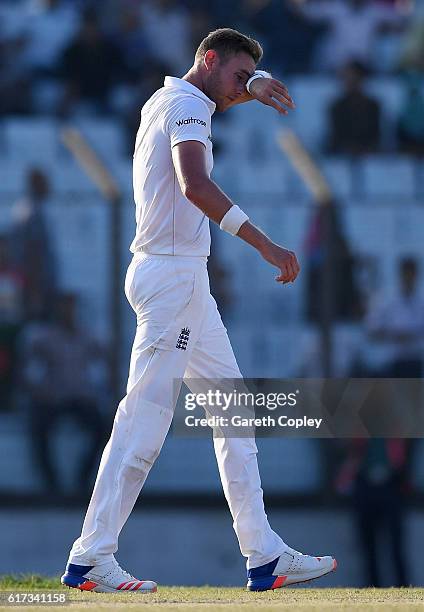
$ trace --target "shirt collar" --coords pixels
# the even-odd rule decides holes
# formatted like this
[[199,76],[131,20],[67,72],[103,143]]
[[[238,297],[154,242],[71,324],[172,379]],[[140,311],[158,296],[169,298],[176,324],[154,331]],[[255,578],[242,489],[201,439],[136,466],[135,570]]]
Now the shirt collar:
[[192,84],[185,80],[176,77],[166,76],[164,82],[164,87],[175,87],[182,90],[186,91],[202,99],[207,105],[212,116],[216,108],[216,104],[208,97],[198,88]]

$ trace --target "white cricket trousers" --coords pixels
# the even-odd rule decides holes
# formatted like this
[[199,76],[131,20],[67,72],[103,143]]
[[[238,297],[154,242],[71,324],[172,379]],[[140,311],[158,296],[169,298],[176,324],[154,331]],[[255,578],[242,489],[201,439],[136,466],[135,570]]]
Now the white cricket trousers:
[[[118,536],[130,514],[150,470],[161,449],[172,420],[175,404],[175,379],[241,379],[241,374],[214,299],[210,293],[206,258],[157,255],[136,253],[128,268],[125,284],[125,293],[137,316],[137,328],[131,355],[127,393],[118,406],[111,435],[102,456],[97,477],[80,536],[75,542],[70,553],[69,562],[84,565],[96,565],[109,561],[118,548]],[[236,438],[214,437],[214,447],[223,488],[232,516],[242,555],[246,557],[248,569],[269,563],[288,547],[271,528],[264,510],[263,496],[257,462],[257,449],[254,438]]]

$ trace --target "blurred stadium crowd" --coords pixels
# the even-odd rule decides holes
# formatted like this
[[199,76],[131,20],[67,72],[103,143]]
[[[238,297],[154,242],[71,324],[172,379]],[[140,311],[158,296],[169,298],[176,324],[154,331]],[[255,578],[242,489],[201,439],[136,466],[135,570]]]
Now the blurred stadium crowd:
[[[207,31],[227,24],[258,37],[265,49],[265,66],[278,75],[303,74],[333,74],[341,69],[349,93],[358,92],[359,83],[366,74],[405,74],[405,86],[409,94],[399,117],[400,146],[404,148],[423,147],[422,106],[422,98],[418,95],[415,75],[424,70],[424,9],[421,0],[245,0],[207,2],[203,0],[26,0],[3,0],[0,4],[0,114],[75,116],[79,114],[108,115],[118,117],[128,126],[130,143],[138,120],[139,108],[155,89],[161,86],[163,74],[183,74],[190,64],[192,53]],[[368,116],[360,127],[358,138],[363,138],[362,150],[378,150],[377,127],[378,109],[364,98],[361,108]],[[349,98],[333,109],[334,128],[343,132],[340,119],[348,108]],[[333,151],[343,151],[343,136],[336,133],[328,144]],[[369,126],[368,138],[363,133]]]
[[[424,217],[424,0],[91,0],[0,0],[0,386],[1,452],[0,491],[6,494],[31,492],[68,493],[89,489],[115,406],[108,400],[109,332],[104,313],[108,286],[107,210],[99,195],[59,142],[59,129],[64,124],[78,125],[106,161],[125,194],[125,251],[132,233],[131,154],[141,106],[162,83],[165,73],[181,77],[191,65],[193,52],[207,32],[218,27],[234,27],[261,40],[265,52],[262,66],[287,83],[298,108],[287,120],[253,103],[214,119],[215,180],[235,199],[250,204],[251,218],[281,242],[300,252],[304,272],[296,285],[283,293],[272,286],[272,275],[245,246],[217,232],[210,267],[213,287],[243,372],[249,377],[322,376],[318,328],[323,244],[321,213],[278,146],[275,136],[284,126],[293,129],[318,159],[336,200],[336,307],[333,319],[335,376],[421,377],[424,346],[424,309],[420,273],[424,260],[422,232]],[[367,582],[378,585],[376,534],[383,509],[392,538],[398,584],[408,584],[401,548],[405,495],[418,500],[424,453],[405,440],[342,445],[331,450],[332,471],[327,478],[323,451],[314,477],[309,462],[316,461],[316,441],[299,441],[287,456],[298,476],[293,489],[281,481],[276,494],[330,491],[339,496],[351,494],[368,564]],[[66,428],[59,451],[53,437],[58,423],[69,418],[84,432],[73,485],[67,475],[63,492],[63,464],[57,457],[66,453]],[[158,488],[167,489],[166,464],[156,472]],[[131,339],[133,320],[126,311],[126,332],[125,347]],[[170,446],[168,465],[179,460],[177,447]],[[271,467],[275,446],[262,454]],[[12,465],[6,462],[11,453],[21,458]],[[26,431],[32,444],[24,451]],[[251,295],[245,278],[257,289]],[[195,467],[186,460],[187,475]]]

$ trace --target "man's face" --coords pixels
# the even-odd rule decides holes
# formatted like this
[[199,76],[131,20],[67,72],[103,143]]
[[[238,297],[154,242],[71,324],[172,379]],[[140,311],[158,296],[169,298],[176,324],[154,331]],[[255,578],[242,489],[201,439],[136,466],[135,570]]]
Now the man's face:
[[247,81],[255,71],[256,65],[252,57],[246,53],[242,52],[232,56],[225,62],[222,61],[217,53],[213,51],[208,51],[204,60],[208,68],[207,77],[205,85],[205,92],[208,97],[216,103],[218,112],[224,112],[234,101],[238,97],[244,93]]

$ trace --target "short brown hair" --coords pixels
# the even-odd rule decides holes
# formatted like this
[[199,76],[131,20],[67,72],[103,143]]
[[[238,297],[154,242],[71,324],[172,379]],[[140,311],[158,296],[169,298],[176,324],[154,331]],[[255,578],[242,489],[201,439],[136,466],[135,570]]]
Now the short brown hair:
[[195,55],[196,62],[202,59],[208,50],[215,50],[223,60],[227,61],[229,57],[241,52],[246,53],[251,56],[256,64],[259,62],[263,54],[263,50],[259,42],[231,28],[222,28],[211,32],[203,39],[198,48]]

